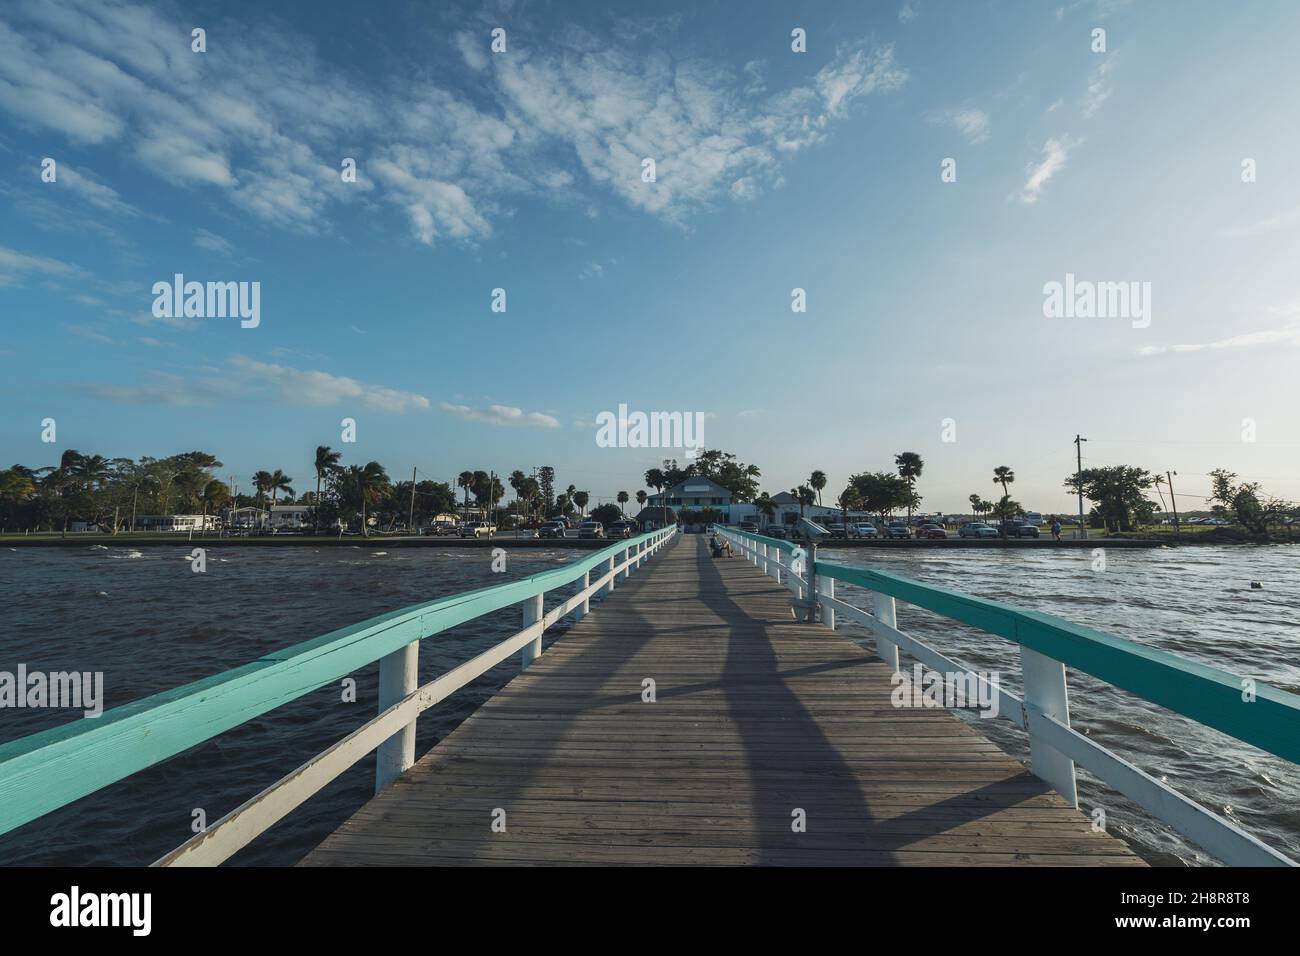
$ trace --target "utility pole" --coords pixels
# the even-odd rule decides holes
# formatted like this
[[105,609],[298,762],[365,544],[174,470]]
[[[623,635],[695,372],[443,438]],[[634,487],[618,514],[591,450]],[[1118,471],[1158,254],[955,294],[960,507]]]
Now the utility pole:
[[1080,532],[1081,538],[1087,539],[1087,530],[1084,517],[1081,474],[1082,470],[1081,463],[1081,446],[1083,442],[1089,440],[1076,434],[1075,442],[1077,453],[1077,468],[1076,477],[1078,496],[1078,509]]
[[1170,491],[1174,522],[1175,536],[1176,543],[1179,539],[1180,533],[1180,528],[1176,505],[1176,500],[1172,480],[1172,476],[1178,473],[1175,471],[1167,471],[1167,477]]
[[410,502],[410,506],[408,518],[408,533],[413,530],[413,515],[415,499],[415,489],[417,468],[413,466],[412,483]]

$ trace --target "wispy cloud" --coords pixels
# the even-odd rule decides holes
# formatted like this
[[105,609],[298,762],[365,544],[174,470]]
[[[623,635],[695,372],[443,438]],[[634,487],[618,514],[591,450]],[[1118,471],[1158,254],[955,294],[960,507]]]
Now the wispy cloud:
[[311,407],[349,405],[379,411],[396,413],[431,409],[431,403],[425,396],[385,386],[364,383],[352,378],[318,370],[299,369],[283,365],[263,362],[246,356],[233,355],[221,366],[204,365],[182,375],[156,369],[147,373],[143,381],[133,384],[78,384],[75,389],[98,398],[119,403],[184,406],[203,406],[232,401],[242,401],[262,404],[269,401],[290,405]]
[[[714,61],[666,52],[682,18],[621,19],[613,37],[598,38],[575,25],[556,29],[544,44],[512,46],[509,56],[491,56],[485,29],[465,30],[452,38],[460,58],[478,78],[472,99],[455,87],[408,76],[360,76],[319,55],[310,42],[269,20],[246,25],[239,43],[219,45],[200,57],[179,41],[192,26],[171,12],[114,0],[43,0],[0,14],[0,108],[25,127],[57,133],[75,144],[118,144],[150,174],[181,187],[222,193],[238,209],[274,226],[310,234],[330,230],[333,207],[375,193],[405,218],[417,242],[476,241],[491,236],[516,195],[567,195],[588,208],[593,194],[604,193],[645,212],[677,223],[725,198],[744,201],[783,183],[782,156],[819,142],[862,99],[898,88],[908,78],[890,46],[847,41],[806,80],[767,95],[759,65],[737,71]],[[82,171],[81,193],[107,211],[129,216],[132,210],[101,182]],[[366,143],[355,184],[341,182],[339,143]],[[642,159],[657,162],[656,182],[642,182]]]
[[920,0],[905,0],[898,12],[898,18],[901,23],[907,23],[918,17],[920,10]]
[[1095,115],[1112,93],[1112,86],[1110,77],[1115,61],[1114,54],[1106,54],[1101,62],[1092,72],[1089,78],[1083,111],[1083,117],[1088,120]]
[[961,108],[935,111],[926,114],[926,119],[933,124],[950,126],[962,134],[970,143],[975,144],[987,141],[990,135],[988,115],[983,110],[972,108]]
[[74,266],[62,261],[50,258],[28,255],[0,245],[0,287],[16,284],[29,274],[41,274],[51,276],[69,276],[77,274],[79,270]]
[[1300,345],[1300,325],[1293,325],[1282,328],[1246,333],[1215,341],[1164,346],[1146,346],[1137,349],[1138,355],[1147,356],[1170,353],[1190,353],[1231,349],[1245,349],[1273,345]]
[[232,255],[234,251],[232,244],[224,238],[204,228],[198,228],[194,237],[194,244],[201,248],[221,255],[228,256]]
[[536,412],[526,412],[517,407],[498,405],[492,405],[482,408],[444,402],[440,404],[441,410],[469,420],[501,426],[556,428],[560,427],[559,421],[552,416]]
[[1072,140],[1069,136],[1048,139],[1043,146],[1040,160],[1027,166],[1028,175],[1020,194],[1021,201],[1028,204],[1037,203],[1040,194],[1049,182],[1065,165],[1069,154],[1081,141]]

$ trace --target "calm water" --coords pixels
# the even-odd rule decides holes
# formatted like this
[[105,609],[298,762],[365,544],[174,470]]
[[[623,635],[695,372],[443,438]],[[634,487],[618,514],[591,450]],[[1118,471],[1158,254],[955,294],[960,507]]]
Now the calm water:
[[[0,550],[0,670],[103,670],[106,706],[114,706],[251,661],[262,654],[388,610],[503,580],[490,572],[489,551],[446,549],[208,548],[208,573],[191,573],[186,547]],[[831,560],[864,563],[978,595],[1047,611],[1300,693],[1300,551],[1281,547],[1108,552],[1108,570],[1093,573],[1087,551],[847,551],[825,555]],[[343,703],[338,686],[327,687],[0,838],[0,864],[146,864],[189,838],[193,809],[203,808],[210,823],[375,714],[377,664],[357,673],[357,703]],[[1191,797],[1227,815],[1272,845],[1300,859],[1300,769],[1071,671],[1072,716],[1075,726]],[[291,864],[313,847],[372,794],[374,760],[368,757],[234,859],[237,864]],[[900,604],[899,625],[974,668],[1000,671],[1005,684],[1019,693],[1016,646]],[[1110,826],[1154,862],[1204,864],[1204,856],[1099,783],[1081,774],[1081,802],[1106,807]],[[511,608],[422,643],[421,682],[477,654],[517,629],[518,611]],[[512,659],[421,717],[416,753],[425,751],[518,671]],[[0,742],[68,721],[67,711],[0,710]],[[573,560],[573,551],[511,550],[508,577],[522,576]],[[1007,751],[1025,758],[1024,737],[1004,720],[977,721]]]

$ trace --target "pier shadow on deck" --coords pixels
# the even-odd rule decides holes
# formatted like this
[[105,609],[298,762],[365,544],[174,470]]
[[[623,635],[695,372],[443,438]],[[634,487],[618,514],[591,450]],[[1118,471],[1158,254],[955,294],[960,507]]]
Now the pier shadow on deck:
[[[1092,831],[1086,818],[984,737],[946,711],[893,708],[889,669],[861,647],[826,628],[793,620],[789,593],[741,558],[711,559],[701,535],[677,538],[519,675],[302,861],[307,865],[563,864],[784,865],[1141,865],[1123,842]],[[655,681],[655,702],[642,702],[645,679]],[[800,833],[792,825],[800,810],[807,826]]]

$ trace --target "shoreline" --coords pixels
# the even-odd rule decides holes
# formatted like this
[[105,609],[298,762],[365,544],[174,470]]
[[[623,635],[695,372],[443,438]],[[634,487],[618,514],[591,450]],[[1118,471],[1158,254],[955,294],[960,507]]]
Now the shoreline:
[[[108,547],[149,547],[170,545],[215,547],[406,548],[561,548],[599,550],[614,542],[610,539],[496,537],[490,538],[420,537],[321,537],[290,535],[275,535],[256,537],[223,537],[175,534],[133,537],[105,535],[78,537],[43,536],[0,537],[0,547],[20,548],[39,547],[71,548],[101,545]],[[818,544],[819,549],[923,549],[968,548],[992,550],[1013,549],[1091,549],[1100,547],[1126,549],[1210,545],[1286,545],[1287,541],[1260,542],[1224,540],[1196,540],[1206,536],[1185,536],[1177,542],[1160,538],[1099,538],[1053,540],[1049,537],[1034,539],[989,539],[969,538],[927,539],[829,539]]]

